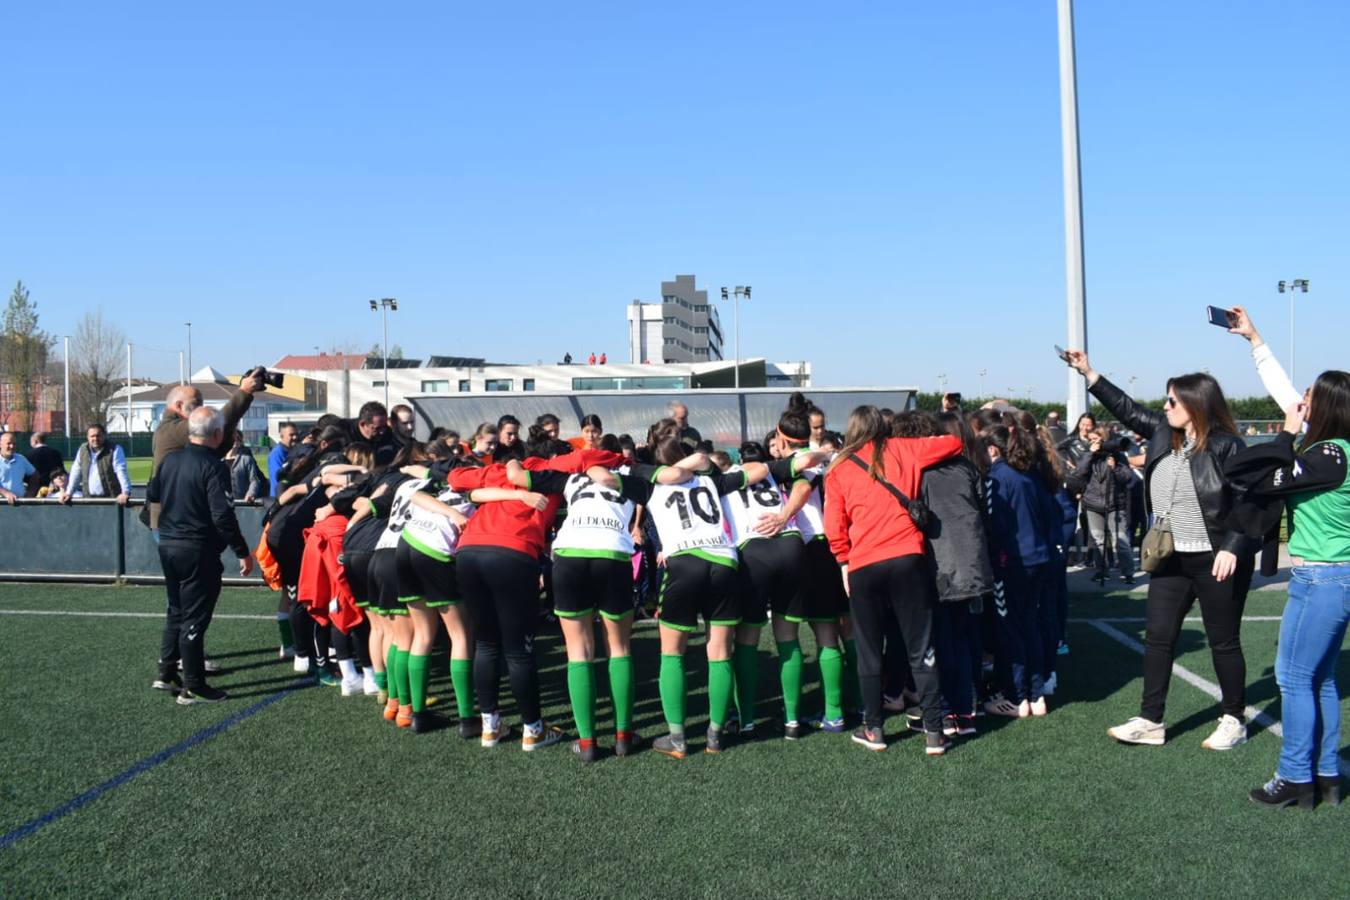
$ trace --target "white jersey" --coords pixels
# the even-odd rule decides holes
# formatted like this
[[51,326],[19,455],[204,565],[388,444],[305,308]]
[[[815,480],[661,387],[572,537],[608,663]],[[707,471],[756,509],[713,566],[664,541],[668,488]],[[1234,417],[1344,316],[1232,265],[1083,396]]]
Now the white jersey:
[[397,546],[401,533],[409,520],[413,506],[411,500],[414,493],[421,490],[429,483],[429,479],[411,479],[402,483],[397,489],[394,501],[391,505],[390,515],[384,531],[376,545],[375,550],[393,549]]
[[635,508],[634,503],[623,496],[621,492],[601,487],[584,474],[573,474],[568,479],[562,494],[567,506],[567,515],[553,542],[553,549],[558,556],[610,558],[627,562],[636,550],[630,528]]
[[697,475],[682,483],[673,485],[657,484],[652,487],[650,502],[646,506],[659,534],[664,554],[668,557],[692,552],[729,561],[734,566],[738,561],[736,550],[723,526],[723,515],[717,484],[707,475]]
[[[454,554],[461,530],[449,516],[422,507],[412,502],[409,494],[409,517],[402,531],[402,538],[416,549],[434,558],[446,561]],[[465,494],[448,488],[435,497],[438,501],[453,508],[466,518],[470,518],[477,509]]]
[[806,480],[813,486],[807,499],[795,517],[798,529],[804,542],[809,542],[825,535],[823,508],[823,493],[824,475],[828,464],[820,464],[796,473],[798,478]]
[[[783,493],[773,476],[769,475],[762,481],[721,497],[721,504],[729,525],[732,543],[737,547],[742,547],[748,541],[765,537],[754,530],[761,516],[781,513],[785,505]],[[793,520],[789,520],[782,533],[797,532],[797,527]],[[738,466],[729,471],[741,471]]]

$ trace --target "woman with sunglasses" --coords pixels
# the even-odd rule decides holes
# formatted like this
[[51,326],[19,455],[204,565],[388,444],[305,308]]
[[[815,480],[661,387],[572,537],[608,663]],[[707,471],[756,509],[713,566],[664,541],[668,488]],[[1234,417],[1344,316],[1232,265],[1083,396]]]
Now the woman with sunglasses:
[[1146,503],[1155,520],[1170,528],[1174,549],[1151,574],[1146,609],[1144,684],[1140,715],[1108,730],[1110,736],[1123,743],[1158,745],[1165,743],[1164,711],[1178,634],[1197,597],[1222,695],[1222,715],[1216,729],[1201,744],[1206,749],[1227,750],[1247,742],[1244,717],[1246,668],[1240,638],[1241,619],[1254,567],[1254,541],[1229,525],[1235,501],[1234,487],[1224,473],[1224,464],[1244,448],[1219,383],[1206,373],[1175,376],[1168,381],[1165,414],[1146,408],[1092,369],[1085,352],[1068,351],[1065,361],[1086,378],[1090,392],[1126,427],[1149,438],[1144,470]]

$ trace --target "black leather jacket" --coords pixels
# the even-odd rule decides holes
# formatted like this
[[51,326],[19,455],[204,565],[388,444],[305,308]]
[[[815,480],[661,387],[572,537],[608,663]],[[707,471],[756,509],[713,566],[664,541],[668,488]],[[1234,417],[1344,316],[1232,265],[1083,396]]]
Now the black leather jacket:
[[[1214,551],[1228,551],[1241,556],[1255,554],[1257,541],[1244,535],[1231,522],[1235,501],[1235,491],[1222,472],[1225,462],[1246,447],[1240,436],[1222,432],[1211,432],[1204,450],[1191,454],[1190,463],[1193,482]],[[1100,378],[1089,390],[1125,427],[1148,438],[1148,445],[1144,470],[1146,512],[1151,505],[1150,484],[1154,469],[1165,454],[1171,452],[1173,429],[1168,425],[1165,414],[1140,405],[1105,377]]]

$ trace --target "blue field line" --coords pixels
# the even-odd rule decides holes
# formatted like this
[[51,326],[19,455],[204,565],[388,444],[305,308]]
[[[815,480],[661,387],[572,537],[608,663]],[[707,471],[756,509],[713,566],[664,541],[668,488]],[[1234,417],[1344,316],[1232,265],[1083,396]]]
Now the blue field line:
[[100,797],[173,758],[210,740],[293,693],[303,685],[298,684],[282,690],[199,732],[180,742],[138,762],[114,777],[0,837],[0,852],[55,822],[91,803]]

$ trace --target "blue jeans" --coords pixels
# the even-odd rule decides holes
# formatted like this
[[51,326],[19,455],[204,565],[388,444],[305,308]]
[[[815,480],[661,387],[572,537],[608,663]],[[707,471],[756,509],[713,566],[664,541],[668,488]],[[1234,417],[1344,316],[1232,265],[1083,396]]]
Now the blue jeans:
[[1314,773],[1321,776],[1339,775],[1340,707],[1336,681],[1336,671],[1340,649],[1350,618],[1350,562],[1335,565],[1294,567],[1290,583],[1288,601],[1283,614],[1275,672],[1282,694],[1283,745],[1276,774],[1292,783],[1311,783]]

